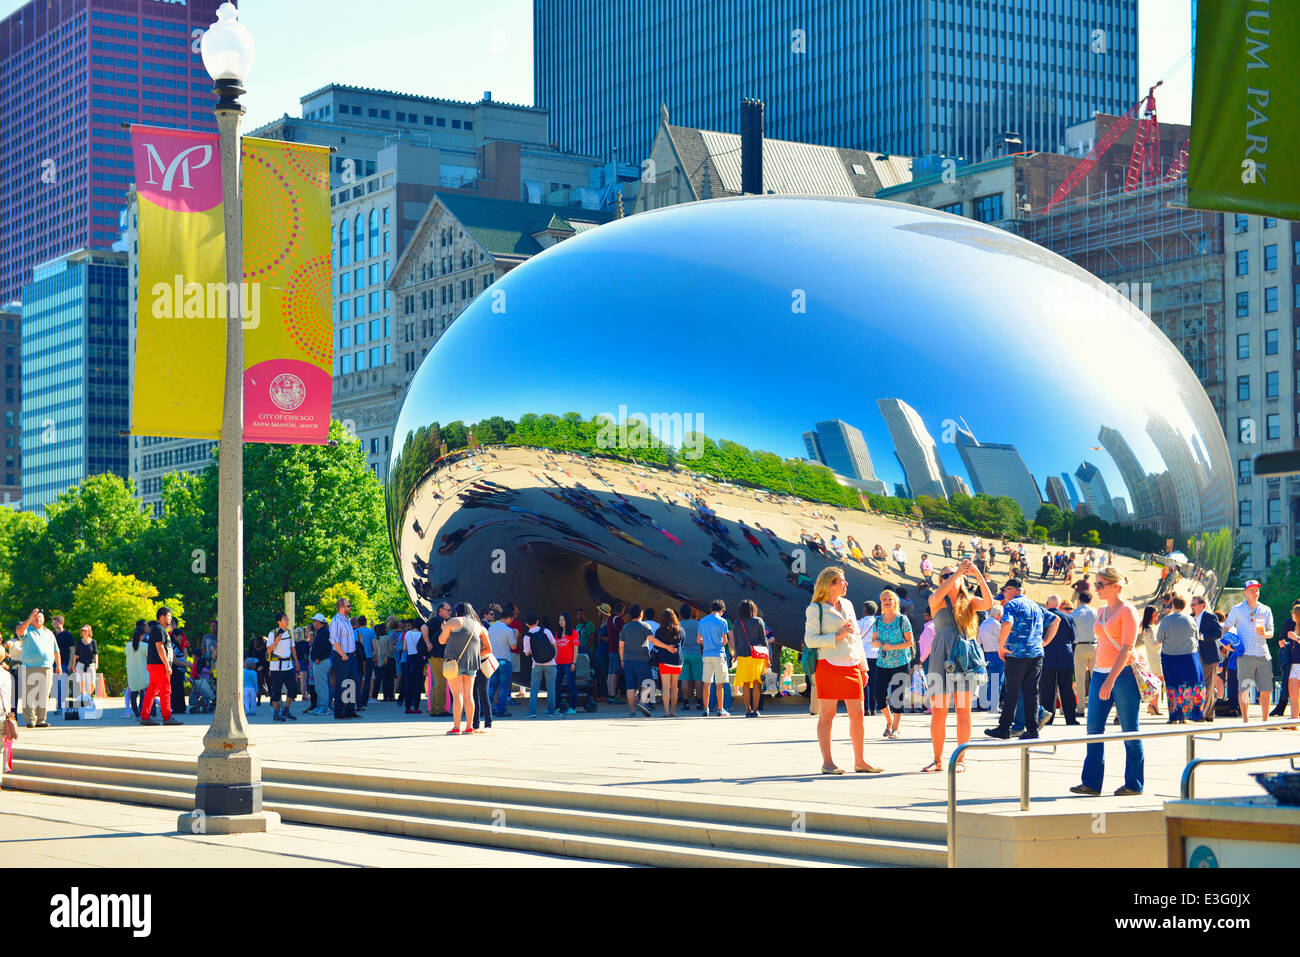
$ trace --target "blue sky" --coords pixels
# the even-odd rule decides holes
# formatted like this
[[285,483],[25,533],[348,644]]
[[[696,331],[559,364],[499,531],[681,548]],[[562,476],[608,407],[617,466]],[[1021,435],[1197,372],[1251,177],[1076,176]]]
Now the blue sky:
[[[488,89],[498,101],[532,104],[532,0],[476,0],[472,3],[440,3],[394,0],[359,5],[353,0],[242,0],[240,17],[257,39],[257,58],[244,101],[253,127],[286,113],[299,115],[298,97],[331,82],[475,101]],[[1190,0],[1139,0],[1139,80],[1142,90],[1168,73],[1190,49]],[[1167,80],[1158,97],[1161,119],[1186,123],[1190,118],[1191,75],[1189,58]],[[0,18],[24,5],[16,0],[0,0]]]

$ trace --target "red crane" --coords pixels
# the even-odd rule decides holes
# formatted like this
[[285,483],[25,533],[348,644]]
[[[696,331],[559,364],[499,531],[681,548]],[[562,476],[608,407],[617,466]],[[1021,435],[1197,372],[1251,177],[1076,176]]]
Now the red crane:
[[1178,154],[1175,159],[1171,164],[1164,178],[1164,182],[1169,183],[1177,180],[1186,173],[1188,163],[1190,139],[1184,140],[1184,142]]
[[[1159,135],[1155,117],[1155,103],[1154,90],[1163,84],[1163,80],[1150,88],[1147,95],[1137,102],[1116,121],[1082,161],[1076,166],[1059,186],[1049,203],[1040,211],[1044,214],[1048,213],[1068,197],[1070,193],[1092,170],[1099,160],[1129,127],[1141,112],[1145,112],[1140,124],[1126,178],[1126,189],[1133,188],[1129,180],[1143,178],[1143,168],[1154,171],[1154,178],[1159,179]],[[1154,128],[1155,149],[1148,154],[1145,147],[1146,141],[1150,136]]]

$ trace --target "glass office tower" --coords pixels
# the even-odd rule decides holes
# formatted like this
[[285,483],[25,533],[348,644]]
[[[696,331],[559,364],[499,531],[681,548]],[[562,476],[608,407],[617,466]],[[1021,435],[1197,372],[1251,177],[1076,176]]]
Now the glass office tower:
[[36,267],[32,283],[23,290],[21,337],[22,371],[22,498],[24,510],[41,512],[62,492],[91,475],[109,472],[128,477],[128,440],[118,433],[128,428],[129,407],[127,262],[123,253],[81,250]]
[[743,3],[691,0],[671,4],[624,0],[534,0],[534,103],[550,111],[551,139],[561,148],[604,156],[615,147],[621,160],[638,161],[648,154],[663,101],[673,124],[738,133],[741,98],[757,97],[766,103],[766,135],[773,138],[915,156],[938,153],[978,160],[1010,130],[1021,134],[1024,150],[1053,150],[1064,144],[1065,126],[1090,118],[1095,110],[1123,114],[1137,99],[1137,0],[1014,0],[993,5],[985,0],[760,0]]
[[191,0],[181,3],[146,0],[34,0],[0,21],[0,218],[0,303],[17,298],[20,287],[31,281],[33,266],[80,248],[109,248],[118,237],[119,211],[125,207],[125,191],[132,178],[129,132],[120,125],[125,122],[216,132],[212,83],[197,52],[198,32],[213,24],[219,0]]

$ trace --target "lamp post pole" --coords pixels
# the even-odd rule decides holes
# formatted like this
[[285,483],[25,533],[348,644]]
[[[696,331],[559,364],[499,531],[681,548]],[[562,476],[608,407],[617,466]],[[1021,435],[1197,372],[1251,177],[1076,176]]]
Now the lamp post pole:
[[266,831],[279,825],[278,813],[263,811],[261,773],[245,719],[242,699],[243,635],[243,380],[244,368],[243,327],[242,187],[239,124],[244,110],[238,99],[245,91],[241,85],[252,58],[252,40],[246,29],[237,23],[234,5],[225,2],[217,11],[218,22],[204,34],[202,44],[205,66],[213,77],[218,98],[215,113],[219,130],[224,212],[227,301],[224,398],[219,454],[217,699],[212,722],[204,738],[204,749],[199,758],[194,812],[180,816],[180,830],[190,833],[232,833]]

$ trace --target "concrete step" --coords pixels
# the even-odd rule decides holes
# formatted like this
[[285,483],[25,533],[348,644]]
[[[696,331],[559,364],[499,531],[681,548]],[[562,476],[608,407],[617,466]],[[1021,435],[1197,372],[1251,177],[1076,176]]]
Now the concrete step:
[[[431,840],[513,849],[560,856],[649,866],[700,867],[854,867],[843,861],[674,844],[528,828],[513,828],[473,822],[303,804],[267,801],[263,808],[279,813],[286,822],[400,835]],[[193,792],[79,781],[62,777],[11,773],[4,777],[4,788],[183,810],[193,809]]]
[[[512,786],[507,782],[419,779],[298,767],[264,766],[264,806],[282,813],[286,820],[414,835],[428,831],[438,839],[534,850],[539,839],[552,848],[567,844],[584,851],[574,856],[649,864],[665,861],[663,847],[687,861],[697,852],[753,856],[758,865],[806,863],[928,867],[946,867],[945,832],[942,823],[873,812],[872,816],[796,811],[781,806],[727,807],[666,795],[609,793],[603,790]],[[194,761],[130,752],[77,752],[28,747],[15,756],[15,773],[4,779],[15,788],[191,809],[196,773]]]

